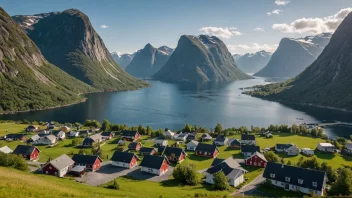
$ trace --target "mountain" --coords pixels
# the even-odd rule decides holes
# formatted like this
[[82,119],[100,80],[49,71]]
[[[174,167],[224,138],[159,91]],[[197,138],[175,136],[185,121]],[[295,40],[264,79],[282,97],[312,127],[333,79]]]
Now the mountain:
[[270,59],[272,55],[272,53],[271,52],[267,52],[263,50],[255,53],[247,53],[243,55],[239,55],[237,54],[233,55],[233,59],[234,58],[237,65],[241,70],[247,73],[253,73],[257,72],[266,66]]
[[303,72],[295,78],[283,83],[266,85],[267,86],[259,86],[253,91],[246,92],[249,93],[247,94],[272,100],[292,102],[302,104],[310,104],[341,109],[352,110],[352,53],[352,13],[350,13],[343,21],[332,36],[330,41],[318,58]]
[[132,60],[135,54],[136,53],[130,54],[128,53],[122,54],[118,52],[113,52],[111,53],[112,57],[116,63],[118,63],[121,67],[121,68],[125,69],[127,66]]
[[56,12],[31,16],[14,16],[13,18],[26,30],[28,35],[36,44],[42,52],[45,58],[51,63],[56,65],[74,77],[100,90],[126,90],[140,88],[147,84],[134,78],[121,69],[111,56],[100,37],[96,32],[90,22],[89,18],[83,13],[75,9],[70,9],[62,12]]
[[163,68],[158,71],[153,77],[153,78],[164,81],[173,83],[180,82],[198,82],[221,81],[228,81],[248,79],[253,78],[243,72],[237,67],[233,58],[224,43],[218,38],[214,36],[210,37],[205,35],[196,36],[184,35],[179,39],[177,47]]
[[174,50],[170,48],[165,46],[158,48],[153,47],[152,45],[148,43],[144,48],[136,52],[134,56],[132,61],[130,63],[126,68],[126,71],[130,74],[137,77],[150,77],[162,68],[166,62],[169,58],[173,51]]
[[28,37],[23,29],[0,7],[0,113],[15,111],[20,111],[41,109],[49,107],[59,106],[79,102],[83,99],[79,94],[94,91],[90,86],[74,78],[55,66],[49,63],[43,56],[33,41]]
[[300,38],[296,39],[292,38],[283,38],[280,42],[279,46],[272,56],[268,64],[262,69],[258,72],[254,74],[255,76],[272,77],[294,77],[306,69],[309,65],[313,63],[321,53],[326,45],[329,43],[331,37],[331,33],[324,33],[319,35],[313,36],[308,36],[304,38]]

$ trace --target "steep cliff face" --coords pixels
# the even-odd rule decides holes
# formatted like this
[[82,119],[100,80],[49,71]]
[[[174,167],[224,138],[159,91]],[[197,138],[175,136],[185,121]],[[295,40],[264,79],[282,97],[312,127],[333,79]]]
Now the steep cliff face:
[[198,36],[182,35],[175,50],[163,68],[158,71],[153,77],[163,81],[176,83],[179,82],[193,82],[228,81],[250,79],[251,77],[240,70],[236,65],[233,58],[229,52],[225,44],[221,40],[214,36],[210,37],[205,35]]
[[163,47],[157,48],[153,47],[152,45],[148,43],[144,48],[136,52],[130,64],[126,67],[126,71],[132,75],[138,77],[149,77],[151,76],[161,69],[169,58],[173,51],[174,50],[166,46],[161,46]]
[[310,65],[307,69],[295,78],[283,83],[267,85],[259,87],[254,91],[249,93],[250,95],[276,100],[289,101],[291,102],[317,105],[352,110],[352,53],[352,13],[350,13],[339,26],[333,35],[329,43],[314,63]]
[[56,65],[74,77],[101,90],[125,90],[139,88],[145,86],[145,83],[132,77],[122,70],[115,62],[106,48],[102,40],[92,26],[87,16],[75,8],[61,12],[35,15],[41,17],[31,25],[28,21],[34,16],[17,16],[13,17],[26,29],[28,35],[36,44],[43,53],[44,57],[50,62]]
[[272,54],[271,52],[267,52],[263,50],[255,53],[247,53],[243,55],[239,55],[237,54],[233,55],[233,56],[238,67],[243,71],[247,73],[255,73],[262,69],[267,65],[271,58]]
[[34,109],[40,109],[52,106],[62,105],[79,101],[82,99],[78,94],[94,90],[91,87],[84,83],[75,79],[55,66],[50,64],[43,56],[38,48],[15,21],[0,7],[0,112],[16,111]]
[[113,52],[111,53],[113,60],[114,58],[114,61],[120,65],[122,69],[125,69],[132,60],[135,54],[136,53],[131,54],[127,53],[123,54],[117,52]]
[[323,50],[325,46],[329,43],[331,36],[330,32],[318,35],[295,39],[291,38],[283,38],[280,42],[278,49],[274,53],[271,58],[269,62],[265,67],[255,74],[255,76],[272,77],[294,77],[306,69],[309,65],[313,63]]

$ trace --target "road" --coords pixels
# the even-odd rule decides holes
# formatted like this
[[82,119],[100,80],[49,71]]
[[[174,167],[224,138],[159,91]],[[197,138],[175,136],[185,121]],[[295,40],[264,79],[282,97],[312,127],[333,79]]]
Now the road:
[[259,195],[264,196],[268,196],[257,190],[257,188],[258,186],[265,181],[265,177],[264,179],[261,173],[260,175],[256,177],[253,181],[248,184],[244,186],[240,189],[236,191],[229,195],[232,196],[239,196],[244,194],[244,195],[248,196]]

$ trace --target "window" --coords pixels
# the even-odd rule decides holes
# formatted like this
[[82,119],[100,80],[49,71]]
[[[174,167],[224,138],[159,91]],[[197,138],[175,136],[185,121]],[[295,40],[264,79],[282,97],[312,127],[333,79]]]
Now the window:
[[285,181],[288,182],[290,182],[290,178],[289,177],[285,177]]
[[298,183],[301,184],[303,184],[304,181],[302,179],[298,179]]
[[271,178],[275,178],[275,174],[270,174],[270,176]]
[[317,187],[317,182],[312,182],[312,186]]
[[49,169],[52,169],[51,165],[50,167],[49,165]]
[[259,161],[258,166],[261,166],[261,162],[260,163]]

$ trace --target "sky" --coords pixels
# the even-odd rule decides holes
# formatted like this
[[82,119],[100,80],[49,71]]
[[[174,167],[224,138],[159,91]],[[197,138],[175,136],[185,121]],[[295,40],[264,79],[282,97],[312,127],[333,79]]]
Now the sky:
[[156,47],[165,45],[175,48],[181,35],[187,34],[194,35],[207,34],[217,36],[226,44],[230,52],[234,54],[252,53],[260,50],[275,51],[282,37],[291,37],[295,38],[318,34],[324,32],[333,32],[346,15],[352,10],[352,0],[172,0],[58,0],[0,0],[0,5],[11,15],[28,15],[56,11],[61,11],[72,8],[79,9],[89,17],[95,29],[102,38],[109,51],[118,51],[122,53],[132,53],[142,48],[148,43]]

